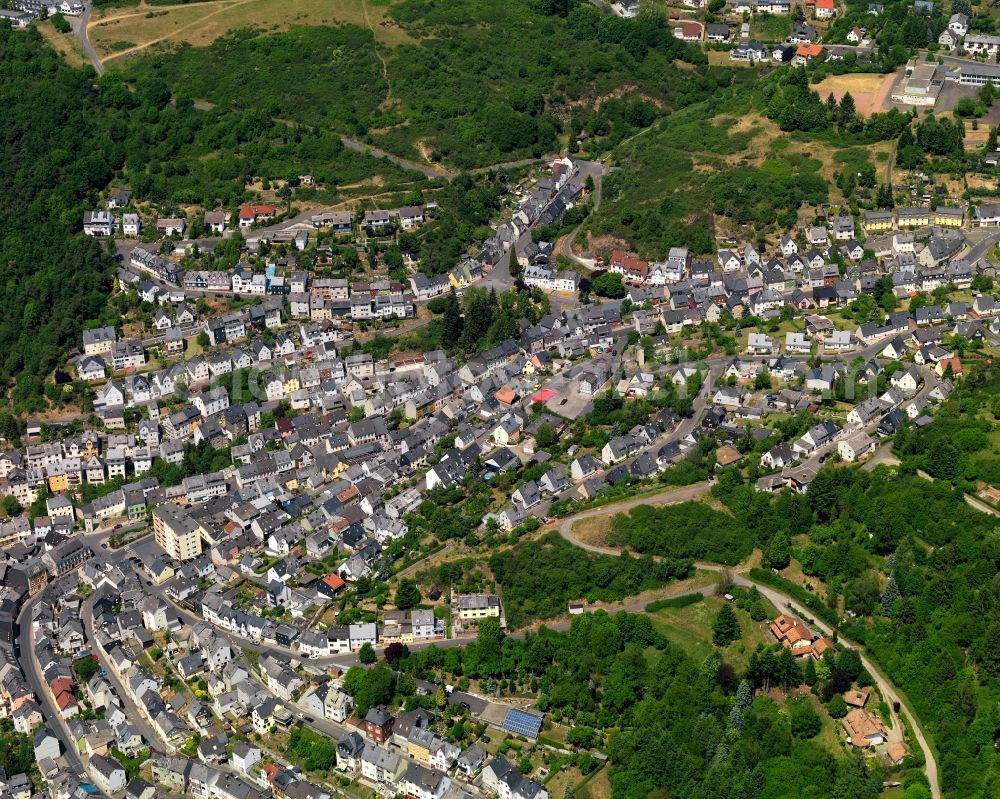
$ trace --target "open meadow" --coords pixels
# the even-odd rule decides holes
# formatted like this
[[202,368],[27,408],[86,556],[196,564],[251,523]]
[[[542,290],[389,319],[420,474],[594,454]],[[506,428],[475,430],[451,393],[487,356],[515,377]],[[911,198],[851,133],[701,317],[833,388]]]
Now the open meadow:
[[[314,0],[208,0],[198,3],[168,5],[150,4],[144,1],[135,6],[115,6],[98,9],[88,24],[89,37],[102,60],[111,60],[143,50],[155,44],[187,44],[197,47],[205,47],[234,29],[249,28],[272,33],[286,30],[293,25],[338,25],[347,24],[370,28],[379,44],[390,46],[412,41],[406,32],[388,17],[390,2],[368,2],[364,0],[339,0],[335,3],[319,3]],[[132,43],[124,48],[121,43]]]

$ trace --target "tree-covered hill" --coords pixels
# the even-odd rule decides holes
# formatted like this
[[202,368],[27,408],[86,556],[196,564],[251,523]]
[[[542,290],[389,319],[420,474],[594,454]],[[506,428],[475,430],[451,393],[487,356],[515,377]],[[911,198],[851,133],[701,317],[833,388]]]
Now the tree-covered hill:
[[[184,213],[185,207],[230,208],[255,196],[250,183],[292,179],[307,171],[321,187],[313,190],[314,200],[331,203],[352,195],[340,186],[375,181],[387,202],[401,203],[431,183],[423,176],[344,146],[338,134],[325,128],[290,125],[273,117],[268,96],[247,97],[247,107],[203,110],[157,75],[148,74],[126,84],[116,72],[96,80],[92,70],[69,67],[34,29],[13,31],[5,25],[0,31],[0,143],[5,157],[0,161],[0,262],[4,271],[0,323],[0,395],[10,394],[14,412],[39,412],[47,406],[43,394],[56,401],[64,392],[50,379],[88,324],[118,324],[118,311],[108,304],[115,264],[104,244],[82,234],[83,211],[101,207],[101,193],[111,184],[129,186],[137,203],[150,204],[161,213]],[[449,269],[470,244],[486,235],[481,230],[495,210],[500,185],[488,175],[433,187],[440,209],[437,220],[409,238],[429,270]],[[3,414],[2,434],[16,435],[16,426]],[[302,81],[318,84],[316,76],[305,70]],[[201,230],[200,215],[194,215],[192,235]],[[345,34],[340,48],[350,47],[353,39]],[[241,39],[237,36],[229,45],[238,49]]]
[[732,81],[732,69],[708,69],[703,50],[674,38],[664,15],[651,12],[633,20],[619,19],[582,0],[549,3],[515,0],[499,4],[485,0],[398,0],[388,12],[413,42],[377,48],[371,31],[354,25],[298,27],[279,33],[243,29],[202,48],[159,44],[150,55],[121,65],[125,77],[161,77],[178,93],[230,107],[264,109],[275,116],[362,138],[383,149],[416,160],[439,160],[459,168],[478,167],[559,150],[580,131],[579,114],[592,106],[627,98],[631,119],[647,124],[655,116],[705,97]]
[[14,31],[5,25],[0,30],[0,204],[3,226],[0,235],[0,267],[4,279],[0,299],[0,377],[8,386],[16,379],[15,399],[39,394],[41,379],[64,358],[67,348],[76,345],[84,322],[98,316],[106,300],[114,264],[98,242],[81,234],[82,211],[108,183],[117,164],[113,145],[94,114],[96,99],[92,72],[70,68],[45,44],[36,30]]

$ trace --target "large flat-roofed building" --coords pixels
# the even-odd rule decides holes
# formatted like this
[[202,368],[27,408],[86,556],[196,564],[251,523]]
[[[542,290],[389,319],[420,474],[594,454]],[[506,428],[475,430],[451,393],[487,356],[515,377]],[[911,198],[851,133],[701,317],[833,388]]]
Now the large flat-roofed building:
[[982,86],[988,83],[1000,84],[1000,65],[967,61],[963,61],[957,70],[957,77],[960,85]]
[[202,551],[202,543],[199,529],[194,520],[173,506],[164,505],[156,508],[153,514],[153,526],[155,540],[172,559],[179,561],[190,560],[199,556]]
[[939,72],[936,64],[930,63],[924,63],[918,64],[911,61],[907,66],[902,78],[892,92],[892,100],[901,104],[928,107],[934,106],[942,88],[944,78]]

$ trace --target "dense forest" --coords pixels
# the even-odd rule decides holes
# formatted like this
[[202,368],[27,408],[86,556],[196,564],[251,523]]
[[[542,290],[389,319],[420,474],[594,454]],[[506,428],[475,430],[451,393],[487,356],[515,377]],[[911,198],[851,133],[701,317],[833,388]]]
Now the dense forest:
[[80,233],[85,201],[106,185],[121,161],[94,111],[98,103],[90,72],[71,69],[45,44],[36,30],[16,31],[0,25],[0,147],[5,155],[0,166],[0,213],[5,221],[0,239],[0,263],[4,271],[0,306],[0,376],[4,389],[14,388],[13,401],[29,407],[42,395],[42,380],[62,361],[68,348],[79,345],[78,336],[84,323],[99,316],[110,288],[113,263],[101,244]]
[[966,376],[957,383],[955,390],[936,412],[934,424],[921,428],[908,425],[895,436],[893,452],[902,459],[908,470],[922,469],[935,478],[947,481],[969,492],[976,492],[979,481],[1000,487],[1000,460],[995,445],[1000,435],[1000,368],[993,364],[981,362],[973,365]]
[[698,502],[687,502],[674,505],[655,507],[641,505],[623,514],[617,514],[613,519],[607,542],[613,546],[620,546],[645,554],[669,555],[678,558],[699,559],[731,564],[736,564],[749,555],[754,545],[745,533],[745,529],[731,516]]
[[725,472],[715,492],[764,551],[767,565],[782,569],[793,556],[806,574],[821,579],[824,590],[818,598],[844,620],[844,633],[862,643],[911,702],[937,747],[945,796],[966,797],[989,795],[1000,776],[1000,760],[993,741],[1000,728],[1000,649],[1000,591],[995,518],[968,507],[961,493],[942,481],[931,483],[904,466],[898,474],[881,466],[873,472],[828,466],[819,473],[806,495],[769,497]]
[[334,130],[354,134],[362,132],[364,123],[377,108],[387,89],[374,48],[374,37],[371,31],[354,25],[339,27],[299,26],[278,34],[262,36],[258,31],[245,29],[235,31],[204,48],[182,45],[170,56],[158,55],[136,67],[135,73],[144,78],[159,77],[176,92],[196,99],[209,101],[232,109],[273,115],[314,126],[322,125]]
[[509,626],[516,628],[536,619],[548,619],[565,613],[568,601],[586,599],[590,601],[615,601],[662,585],[670,580],[688,576],[693,568],[691,560],[680,557],[655,561],[650,557],[635,558],[626,554],[618,557],[590,553],[564,540],[554,531],[537,540],[524,542],[490,556],[489,567],[501,590]]

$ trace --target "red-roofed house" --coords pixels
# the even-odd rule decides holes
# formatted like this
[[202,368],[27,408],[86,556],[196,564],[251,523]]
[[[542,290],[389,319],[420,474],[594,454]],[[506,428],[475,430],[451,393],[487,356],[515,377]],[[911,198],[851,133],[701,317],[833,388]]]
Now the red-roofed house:
[[244,228],[252,226],[254,223],[262,219],[273,219],[277,214],[278,210],[276,206],[265,204],[242,204],[239,208],[239,225]]
[[614,250],[611,255],[609,265],[609,271],[622,275],[625,280],[635,283],[644,283],[649,271],[649,263],[632,254],[619,250]]
[[639,258],[631,257],[624,262],[624,276],[625,280],[633,283],[641,284],[645,282],[649,272],[649,263]]
[[73,694],[63,691],[55,697],[55,702],[59,709],[60,715],[63,719],[70,719],[78,715],[80,711],[79,705]]
[[525,363],[524,372],[530,376],[547,369],[552,365],[546,353],[535,353],[530,356]]
[[769,629],[775,640],[791,650],[796,657],[811,655],[814,659],[819,660],[824,652],[831,647],[828,641],[818,636],[812,631],[798,618],[783,613],[771,623]]
[[834,0],[816,0],[815,15],[816,18],[821,19],[832,18],[834,15]]
[[797,49],[793,61],[795,65],[803,66],[810,62],[821,55],[823,51],[822,45],[806,42],[800,44]]
[[943,358],[937,362],[935,366],[935,371],[940,377],[944,376],[949,366],[951,367],[952,376],[958,376],[962,374],[962,366],[959,357]]
[[501,403],[509,406],[517,402],[518,396],[514,390],[508,385],[504,385],[503,387],[494,393],[494,397]]
[[847,734],[849,743],[858,748],[867,748],[881,745],[885,743],[888,737],[887,729],[881,720],[867,711],[856,708],[848,712],[841,722],[844,730]]
[[343,589],[346,583],[340,576],[335,573],[331,573],[323,578],[319,583],[317,587],[318,592],[330,598],[334,597],[336,593]]
[[55,703],[59,710],[61,717],[65,719],[69,719],[78,715],[80,711],[79,705],[73,693],[73,682],[70,678],[64,677],[57,677],[52,682],[50,686]]
[[684,41],[700,41],[702,33],[701,27],[698,23],[690,22],[684,22],[675,28],[673,32],[675,37]]
[[279,766],[273,763],[264,763],[261,765],[260,772],[264,781],[269,785],[273,784],[276,776],[282,770]]

